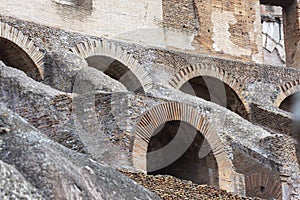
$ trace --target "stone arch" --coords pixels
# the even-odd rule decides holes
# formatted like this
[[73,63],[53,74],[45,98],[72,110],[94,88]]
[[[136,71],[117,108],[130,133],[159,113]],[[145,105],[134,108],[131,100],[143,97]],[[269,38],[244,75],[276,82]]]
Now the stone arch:
[[22,32],[8,24],[0,22],[0,59],[7,65],[24,71],[27,75],[36,80],[40,80],[44,79],[43,64],[44,66],[44,53],[41,52],[38,47],[35,46],[33,42],[29,39],[30,38],[22,33]]
[[[183,68],[173,77],[169,83],[173,88],[180,89],[185,84],[189,81],[194,79],[198,77],[206,77],[218,80],[224,83],[237,97],[240,102],[242,109],[244,109],[245,115],[248,115],[250,111],[250,108],[248,104],[245,99],[244,95],[242,93],[244,89],[244,84],[247,80],[247,77],[243,80],[241,80],[234,78],[227,73],[223,69],[209,65],[203,64],[193,64],[189,66],[184,68]],[[246,116],[243,118],[247,118]]]
[[142,171],[147,172],[147,151],[150,140],[154,133],[156,129],[166,122],[173,121],[182,121],[187,123],[191,125],[201,133],[207,141],[216,160],[218,168],[219,184],[218,182],[219,187],[228,191],[234,192],[234,186],[233,179],[236,174],[233,170],[231,161],[229,158],[224,145],[220,137],[213,128],[210,123],[209,119],[203,114],[202,114],[195,109],[188,105],[174,102],[157,105],[142,115],[139,121],[136,126],[135,132],[135,136],[133,148],[133,164],[135,168]]
[[[285,84],[279,86],[279,91],[280,91],[275,101],[274,102],[274,106],[281,108],[282,105],[285,101],[287,105],[288,104],[290,103],[287,101],[291,101],[292,94],[293,95],[299,92],[300,92],[300,80],[293,80],[295,81],[290,81],[285,83]],[[289,110],[285,109],[283,109],[287,111]],[[289,105],[285,106],[286,107]]]
[[[96,58],[92,61],[91,59],[90,62],[96,62],[98,58],[104,59],[111,64],[112,68],[106,69],[109,70],[108,75],[117,80],[124,75],[124,73],[130,74],[129,77],[134,81],[126,85],[126,82],[124,85],[131,91],[130,87],[135,88],[139,87],[132,85],[137,83],[141,86],[143,91],[146,92],[152,87],[152,80],[147,72],[143,66],[139,64],[137,60],[130,54],[126,51],[110,42],[103,40],[88,40],[77,44],[74,47],[70,49],[72,52],[85,59],[89,62],[88,59],[91,58]],[[111,59],[111,61],[108,60]]]
[[271,198],[278,199],[282,199],[282,187],[280,182],[280,178],[279,174],[278,177],[274,177],[274,174],[270,174],[262,172],[260,173],[254,173],[245,177],[246,195],[246,196],[251,197],[258,197],[264,199],[273,199]]

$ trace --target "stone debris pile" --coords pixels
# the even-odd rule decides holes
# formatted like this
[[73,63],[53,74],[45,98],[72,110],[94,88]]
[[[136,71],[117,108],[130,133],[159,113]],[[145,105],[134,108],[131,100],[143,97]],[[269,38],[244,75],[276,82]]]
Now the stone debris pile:
[[201,185],[195,184],[190,181],[184,180],[167,175],[147,175],[143,173],[134,173],[126,171],[121,171],[121,172],[134,180],[159,196],[164,200],[196,200],[203,199],[210,200],[214,199],[227,200],[260,200],[260,198],[251,198],[241,197],[217,188],[211,186],[205,185]]

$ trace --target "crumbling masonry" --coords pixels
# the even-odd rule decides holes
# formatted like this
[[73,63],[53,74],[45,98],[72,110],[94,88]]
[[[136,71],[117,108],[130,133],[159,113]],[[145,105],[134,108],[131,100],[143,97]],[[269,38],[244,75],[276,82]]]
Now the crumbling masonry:
[[[300,91],[300,59],[300,4],[295,0],[264,0],[258,1],[242,0],[181,0],[125,1],[121,4],[116,0],[99,1],[43,0],[10,0],[0,4],[0,101],[51,139],[75,151],[91,155],[97,161],[103,161],[115,168],[155,174],[169,174],[201,184],[208,184],[243,196],[282,199],[300,199],[300,146],[295,141],[292,103],[291,97]],[[265,65],[260,10],[260,4],[281,6],[283,10],[283,23],[285,39],[286,67]],[[34,12],[27,14],[30,7],[34,8]]]

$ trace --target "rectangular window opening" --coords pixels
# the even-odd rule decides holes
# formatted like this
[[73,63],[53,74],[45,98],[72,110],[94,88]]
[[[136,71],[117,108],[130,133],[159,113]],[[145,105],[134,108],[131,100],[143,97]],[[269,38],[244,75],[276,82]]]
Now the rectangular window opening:
[[283,11],[282,7],[278,6],[268,5],[261,4],[260,9],[261,7],[261,19],[263,44],[263,48],[264,64],[281,66],[285,66],[286,64],[286,55],[284,41],[283,18],[283,14],[282,16]]

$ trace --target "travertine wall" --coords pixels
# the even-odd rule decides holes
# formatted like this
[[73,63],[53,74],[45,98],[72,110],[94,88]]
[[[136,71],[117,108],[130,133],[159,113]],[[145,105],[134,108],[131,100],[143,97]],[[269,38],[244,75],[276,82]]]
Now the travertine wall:
[[260,63],[262,63],[261,24],[260,25],[259,5],[259,1],[251,2],[238,1],[234,2],[228,0],[224,1],[210,0],[211,1],[188,0],[180,1],[170,0],[140,1],[133,0],[127,1],[93,1],[93,10],[75,9],[76,8],[62,6],[51,1],[45,2],[41,0],[25,0],[21,3],[16,0],[5,0],[2,5],[1,10],[1,14],[8,15],[39,23],[56,27],[62,27],[66,30],[80,32],[86,34],[111,38],[138,43],[147,46],[165,47],[171,49],[176,49],[185,50],[214,55],[225,58],[229,58]]
[[[30,0],[25,0],[21,3],[17,0],[4,0],[1,9],[1,14],[8,15],[39,23],[45,25],[57,27],[62,27],[66,30],[79,32],[90,35],[99,36],[137,43],[147,46],[154,46],[206,54],[223,58],[259,63],[263,63],[263,51],[262,44],[260,6],[260,1],[224,0],[171,0],[139,1],[135,0],[125,1],[93,1],[93,10],[78,9],[70,7],[66,7],[58,4],[54,1]],[[287,66],[297,67],[300,58],[299,41],[300,39],[298,5],[295,0],[290,0],[289,2],[264,0],[261,2],[270,4],[283,6],[284,14],[283,12],[286,39],[285,43],[287,55]],[[69,0],[64,1],[73,3]]]

